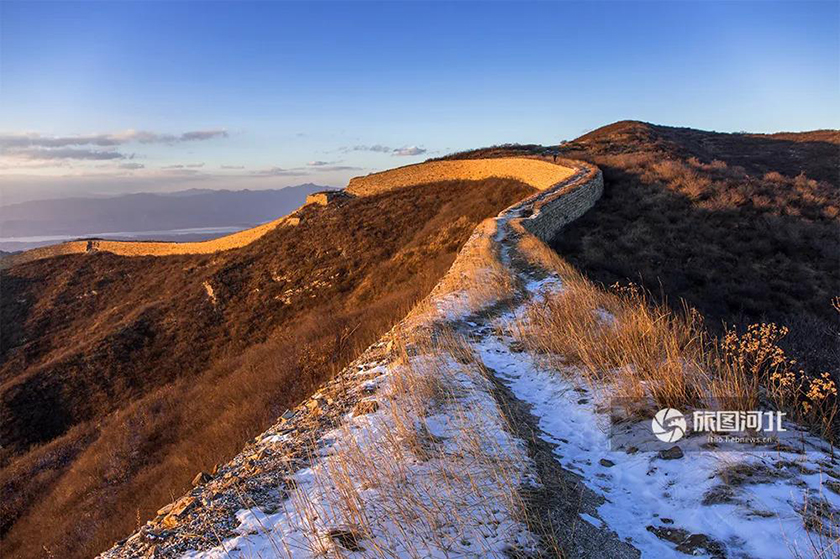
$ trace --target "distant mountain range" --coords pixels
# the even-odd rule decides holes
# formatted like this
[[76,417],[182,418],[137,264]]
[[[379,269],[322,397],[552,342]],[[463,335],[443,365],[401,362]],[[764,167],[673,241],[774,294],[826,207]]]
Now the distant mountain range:
[[217,190],[195,189],[166,193],[138,193],[105,198],[91,198],[79,197],[60,199],[31,201],[0,207],[0,250],[22,250],[65,240],[63,237],[96,236],[106,234],[110,237],[141,238],[190,241],[213,237],[235,230],[249,227],[277,218],[294,210],[302,204],[308,194],[330,188],[308,183],[279,189],[263,190]]

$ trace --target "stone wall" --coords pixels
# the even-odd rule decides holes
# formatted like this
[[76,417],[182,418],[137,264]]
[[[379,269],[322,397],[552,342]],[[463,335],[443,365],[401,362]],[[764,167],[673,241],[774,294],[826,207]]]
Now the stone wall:
[[538,197],[525,207],[526,212],[530,210],[530,215],[520,220],[521,225],[529,232],[544,242],[548,242],[555,237],[564,226],[576,219],[592,208],[603,193],[603,177],[601,171],[595,167],[587,164],[581,164],[580,172],[564,184],[558,185],[544,196]]
[[515,157],[506,158],[436,161],[402,167],[351,179],[346,190],[353,195],[367,196],[382,192],[415,185],[454,180],[483,180],[494,177],[515,179],[530,185],[539,190],[546,190],[575,174],[575,169],[535,158]]
[[178,243],[174,242],[116,241],[94,239],[74,241],[38,248],[0,258],[0,269],[36,260],[70,254],[90,253],[99,251],[108,252],[123,256],[161,256],[195,254],[208,254],[243,247],[258,239],[279,225],[296,225],[300,222],[298,217],[285,216],[265,224],[249,229],[208,241]]
[[[307,198],[307,203],[326,204],[349,195],[369,196],[377,193],[410,186],[452,180],[482,180],[494,177],[516,179],[542,191],[513,207],[531,214],[521,220],[523,227],[543,241],[548,241],[566,224],[575,219],[592,207],[604,190],[600,171],[592,165],[577,161],[563,161],[557,164],[536,158],[516,157],[490,159],[437,161],[412,165],[352,179],[346,191],[333,191],[314,194]],[[0,259],[0,269],[31,261],[63,255],[103,251],[124,256],[159,256],[214,253],[241,247],[253,242],[281,224],[289,226],[297,225],[300,219],[292,215],[275,220],[257,227],[208,241],[183,243],[92,240],[75,241],[34,249]]]
[[319,205],[323,205],[325,206],[333,202],[347,199],[351,197],[351,195],[342,190],[328,190],[326,191],[317,192],[307,195],[304,205],[314,204]]

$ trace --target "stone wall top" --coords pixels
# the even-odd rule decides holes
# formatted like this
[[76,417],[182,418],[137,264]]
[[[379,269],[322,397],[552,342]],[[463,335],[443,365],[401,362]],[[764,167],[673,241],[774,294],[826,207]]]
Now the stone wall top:
[[347,192],[360,196],[367,196],[386,191],[415,185],[454,180],[483,180],[494,177],[515,179],[525,183],[539,190],[545,190],[570,177],[575,173],[575,169],[538,159],[521,157],[507,157],[503,158],[435,161],[411,165],[351,179],[347,188]]

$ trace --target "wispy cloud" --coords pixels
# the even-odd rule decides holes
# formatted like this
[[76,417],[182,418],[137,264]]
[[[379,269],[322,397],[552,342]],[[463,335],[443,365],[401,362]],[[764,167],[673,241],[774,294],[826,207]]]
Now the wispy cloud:
[[83,148],[71,148],[67,147],[50,149],[46,149],[39,147],[29,148],[16,149],[12,152],[4,155],[9,155],[16,159],[45,161],[58,160],[66,160],[70,159],[100,161],[104,160],[125,159],[130,157],[116,151],[106,151]]
[[390,154],[393,156],[415,156],[423,154],[427,152],[427,149],[416,146],[409,146],[398,148],[394,148],[379,144],[375,144],[373,145],[363,145],[347,146],[340,148],[340,151],[346,153],[350,152],[363,151]]
[[399,148],[393,151],[393,155],[398,156],[415,156],[420,155],[426,153],[427,150],[416,146],[411,146],[407,147]]
[[220,167],[221,169],[230,170],[241,170],[245,168],[245,166],[241,165],[221,165]]
[[139,163],[129,162],[127,163],[123,163],[118,165],[118,168],[128,170],[136,170],[145,168],[145,165]]
[[387,146],[376,144],[374,145],[362,145],[348,146],[340,149],[345,152],[364,151],[372,152],[385,153],[390,153],[394,150]]
[[326,166],[319,167],[315,170],[322,172],[347,171],[357,171],[365,169],[362,167],[351,166],[343,165],[330,165]]
[[308,172],[294,169],[285,169],[277,166],[260,170],[252,172],[254,176],[274,176],[278,177],[291,176],[304,176],[309,174]]
[[0,148],[29,148],[33,147],[52,148],[89,145],[103,147],[113,147],[130,143],[152,144],[153,143],[170,144],[182,142],[200,141],[229,136],[227,131],[223,129],[190,131],[179,134],[169,134],[129,129],[121,132],[101,134],[58,136],[47,136],[36,133],[12,133],[0,134]]
[[315,161],[311,161],[307,163],[307,167],[319,172],[352,171],[362,170],[364,168],[361,167],[345,165],[340,165],[341,161],[325,161],[317,160]]
[[190,164],[175,164],[161,167],[161,169],[167,170],[180,169],[194,169],[203,168],[205,164],[203,163],[194,163]]
[[[47,136],[36,133],[0,133],[0,157],[4,162],[4,167],[32,167],[26,163],[33,161],[50,162],[56,163],[69,161],[102,161],[134,158],[134,154],[128,155],[117,149],[121,146],[129,144],[159,144],[172,145],[184,142],[202,141],[227,136],[227,131],[221,129],[189,131],[179,134],[165,134],[146,131],[128,130],[114,133],[65,136]],[[200,168],[204,163],[185,165],[184,168]]]

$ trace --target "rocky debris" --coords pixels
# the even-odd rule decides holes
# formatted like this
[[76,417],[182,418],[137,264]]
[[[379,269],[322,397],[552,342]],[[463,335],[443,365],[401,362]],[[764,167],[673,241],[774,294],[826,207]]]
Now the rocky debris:
[[659,451],[658,457],[663,460],[672,460],[684,458],[684,454],[682,450],[679,446],[675,446]]
[[167,512],[161,522],[162,525],[167,528],[173,528],[179,523],[179,519],[181,518],[189,511],[200,504],[195,497],[190,496],[186,496],[175,502]]
[[599,462],[602,466],[609,468],[613,467],[616,464],[612,461],[607,459],[600,459]]
[[212,475],[206,472],[199,472],[192,481],[193,488],[194,487],[207,483],[213,479]]
[[676,550],[687,555],[709,555],[716,558],[722,558],[726,557],[725,546],[722,544],[703,534],[691,534],[684,529],[678,528],[647,526],[647,530],[663,540],[667,541],[676,545]]
[[[212,475],[201,471],[194,480],[201,482],[182,498],[160,509],[156,517],[131,536],[120,542],[101,556],[109,559],[147,557],[162,559],[181,557],[185,552],[208,550],[218,546],[223,540],[236,536],[240,523],[236,515],[242,509],[257,508],[268,514],[275,513],[296,487],[291,477],[298,470],[308,467],[313,459],[311,441],[323,439],[323,434],[339,426],[354,409],[376,411],[379,402],[368,398],[360,386],[373,386],[388,355],[384,342],[376,343],[314,395],[294,409],[285,411],[274,425],[252,441],[233,460],[216,468]],[[360,549],[363,538],[353,531],[344,529],[328,536],[338,544],[349,551]]]
[[721,484],[713,487],[705,493],[701,504],[708,506],[711,505],[732,503],[736,501],[735,496],[735,492],[733,488],[725,484]]

